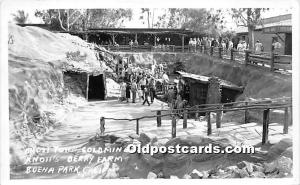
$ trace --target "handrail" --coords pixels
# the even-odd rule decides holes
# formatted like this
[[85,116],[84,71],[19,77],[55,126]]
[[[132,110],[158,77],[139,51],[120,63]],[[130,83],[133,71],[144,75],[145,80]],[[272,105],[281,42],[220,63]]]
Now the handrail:
[[[280,109],[284,108],[284,122],[283,133],[288,134],[288,127],[290,123],[291,119],[289,119],[288,108],[292,109],[292,103],[274,103],[272,104],[261,104],[245,105],[233,107],[223,107],[225,106],[217,107],[210,107],[197,110],[188,111],[187,109],[184,110],[183,117],[183,129],[187,128],[187,115],[193,113],[202,113],[202,112],[206,113],[207,119],[207,135],[210,135],[212,132],[212,128],[210,116],[210,112],[217,112],[216,118],[216,122],[217,128],[221,128],[221,111],[236,111],[245,110],[245,124],[246,122],[247,111],[253,109],[263,109],[263,125],[262,140],[262,144],[268,143],[268,133],[269,117],[270,109]],[[136,133],[139,134],[139,120],[147,118],[157,118],[157,127],[161,127],[161,118],[167,116],[172,116],[172,138],[176,137],[176,120],[175,115],[178,115],[172,112],[167,114],[161,114],[161,111],[157,111],[157,115],[149,116],[144,116],[136,118],[129,119],[125,118],[118,118],[100,117],[100,128],[101,134],[104,134],[105,128],[105,120],[111,120],[136,121]]]
[[[236,111],[240,110],[259,109],[266,109],[283,108],[290,107],[293,105],[291,104],[276,104],[269,106],[267,106],[271,104],[265,104],[261,105],[252,105],[244,106],[229,108],[214,108],[216,107],[210,108],[206,108],[198,110],[189,111],[188,113],[204,112],[208,112],[225,111]],[[170,116],[177,115],[177,113],[171,113],[167,114],[149,116],[146,116],[135,118],[130,119],[126,118],[114,118],[104,117],[104,119],[114,120],[125,121],[130,121],[139,120],[147,118],[151,118],[160,117]],[[173,109],[173,111],[176,111],[178,109]]]
[[[270,99],[268,100],[269,99],[264,100],[246,101],[239,101],[227,103],[210,104],[205,104],[195,105],[191,107],[188,108],[189,109],[190,109],[208,106],[213,106],[218,107],[226,105],[231,105],[243,103],[264,103],[276,100],[287,100],[292,101],[292,98],[290,97],[283,97],[281,98]],[[159,111],[170,111],[170,109],[159,109],[155,110],[150,111],[152,112]],[[186,108],[182,108],[184,109],[172,109],[174,110],[178,110],[176,111],[188,109]]]

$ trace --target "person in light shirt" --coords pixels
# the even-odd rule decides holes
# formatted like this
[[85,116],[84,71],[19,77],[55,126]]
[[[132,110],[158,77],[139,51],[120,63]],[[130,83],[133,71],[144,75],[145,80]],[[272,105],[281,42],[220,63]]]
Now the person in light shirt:
[[242,41],[239,41],[239,42],[237,46],[237,50],[239,51],[243,51],[243,46]]
[[162,78],[164,82],[168,83],[169,81],[168,75],[165,73],[164,72]]
[[228,48],[230,51],[233,47],[233,43],[230,39],[228,46]]
[[274,39],[274,41],[272,45],[272,48],[275,54],[276,52],[276,54],[280,53],[281,46],[282,46],[280,42],[279,43],[278,39]]
[[258,39],[255,44],[255,53],[260,54],[263,50],[263,45]]

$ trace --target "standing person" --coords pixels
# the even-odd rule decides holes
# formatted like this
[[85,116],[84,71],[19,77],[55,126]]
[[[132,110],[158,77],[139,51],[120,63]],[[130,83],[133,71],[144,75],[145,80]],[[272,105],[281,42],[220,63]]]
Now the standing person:
[[130,40],[129,45],[131,48],[133,46],[133,42],[134,41]]
[[278,38],[275,38],[272,45],[272,52],[273,50],[275,54],[279,54],[280,52],[281,44],[278,40]]
[[148,106],[150,106],[149,99],[148,101],[149,94],[149,90],[146,86],[144,89],[144,101],[142,105],[144,105],[147,101]]
[[228,50],[234,49],[233,48],[233,44],[232,40],[229,40],[228,46]]
[[167,84],[169,83],[169,79],[168,75],[164,72],[162,76],[164,91],[163,89],[164,94],[167,90]]
[[221,42],[221,44],[223,51],[226,51],[226,44],[223,39]]
[[243,51],[243,48],[242,41],[240,40],[237,46],[237,50],[239,51]]
[[150,96],[151,103],[153,103],[155,95],[155,81],[153,77],[151,77],[150,80],[149,84]]
[[172,109],[173,109],[173,105],[174,93],[172,86],[168,91],[168,106]]
[[132,99],[132,103],[135,103],[136,96],[137,90],[137,85],[135,81],[134,79],[131,85]]
[[121,75],[122,80],[126,79],[125,78],[125,70],[126,69],[122,68]]
[[125,82],[121,82],[120,87],[120,95],[121,93],[120,101],[123,102],[121,101],[125,100],[126,94],[126,83]]
[[129,102],[130,96],[130,90],[131,88],[129,82],[127,82],[126,87],[126,96],[127,104]]
[[146,85],[146,80],[145,76],[143,76],[139,83],[140,83],[141,88],[143,91]]
[[191,53],[192,49],[193,41],[191,37],[188,44],[189,46],[189,50]]
[[243,41],[242,43],[243,49],[243,51],[247,50],[248,47],[246,46],[248,46],[246,42],[247,41]]
[[139,101],[140,103],[143,99],[144,101],[143,95],[143,91],[142,91],[140,86],[138,86],[138,91]]
[[172,98],[176,99],[178,92],[177,87],[175,85],[173,89],[174,93],[174,97]]
[[263,50],[263,45],[258,39],[255,44],[255,53],[260,54]]
[[140,72],[137,76],[137,83],[139,83],[142,78],[142,74]]
[[130,67],[129,65],[127,71],[129,79],[131,79],[131,77],[133,72],[131,64]]

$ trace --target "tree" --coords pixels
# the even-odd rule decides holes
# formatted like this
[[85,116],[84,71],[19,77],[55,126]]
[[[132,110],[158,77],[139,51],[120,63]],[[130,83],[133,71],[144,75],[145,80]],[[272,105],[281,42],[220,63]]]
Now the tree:
[[213,36],[220,35],[220,31],[218,30],[222,29],[223,25],[222,15],[220,10],[216,10],[216,13],[213,12],[213,9],[207,10],[209,9],[192,9],[182,8],[184,9],[169,8],[162,16],[158,17],[158,21],[155,25],[156,27],[177,28],[190,29],[190,30]]
[[29,17],[28,12],[26,15],[25,12],[22,10],[18,10],[16,14],[12,14],[13,16],[14,21],[19,24],[25,24],[28,20],[28,15]]
[[108,28],[119,27],[123,27],[123,22],[124,24],[125,20],[131,20],[132,18],[132,10],[130,9],[88,9],[87,11],[88,13],[86,14],[88,14],[86,18],[88,26],[88,27],[93,28],[99,28],[103,27]]
[[254,47],[254,31],[256,26],[258,25],[262,25],[262,22],[261,13],[269,9],[265,8],[240,8],[238,9],[231,9],[231,13],[233,18],[236,20],[237,26],[241,26],[249,28],[248,29],[249,45],[249,49],[253,49]]
[[143,24],[145,24],[145,19],[146,19],[148,27],[149,28],[153,28],[154,24],[153,25],[154,19],[154,9],[150,10],[149,8],[141,8],[141,13],[142,15],[140,16],[140,20],[143,20]]
[[35,15],[36,17],[40,17],[47,24],[49,24],[52,29],[68,31],[72,31],[85,30],[89,28],[112,27],[121,27],[125,20],[132,18],[132,11],[129,9],[50,9],[46,10],[36,10]]

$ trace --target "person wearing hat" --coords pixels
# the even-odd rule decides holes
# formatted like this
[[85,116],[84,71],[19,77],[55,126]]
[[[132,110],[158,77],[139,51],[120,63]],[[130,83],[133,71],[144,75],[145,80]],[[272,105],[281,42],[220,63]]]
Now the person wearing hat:
[[255,44],[255,53],[260,54],[263,50],[263,45],[258,39]]

